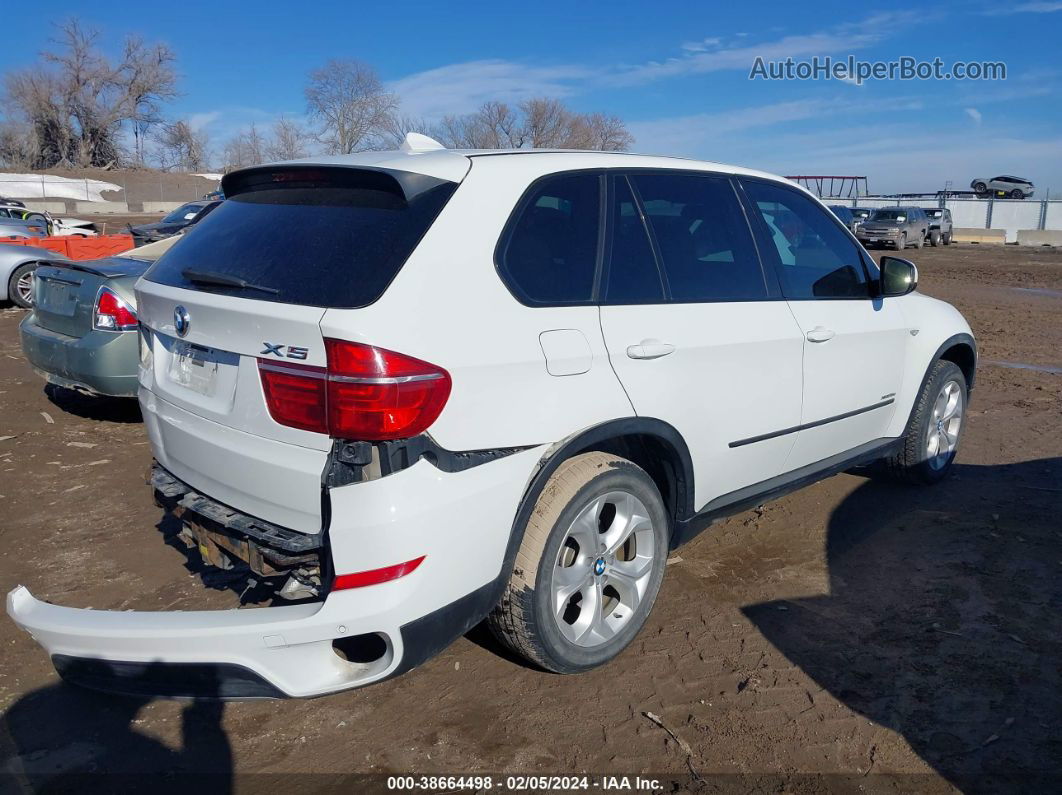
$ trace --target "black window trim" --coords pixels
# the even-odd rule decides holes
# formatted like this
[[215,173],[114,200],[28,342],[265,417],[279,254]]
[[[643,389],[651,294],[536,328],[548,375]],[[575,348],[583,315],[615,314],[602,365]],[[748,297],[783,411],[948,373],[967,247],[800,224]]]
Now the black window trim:
[[[878,282],[871,275],[868,263],[873,261],[862,245],[848,227],[841,222],[827,207],[825,213],[828,217],[848,238],[855,246],[867,285],[867,295],[855,297],[851,296],[815,296],[793,297],[784,295],[784,280],[778,255],[770,257],[770,267],[775,273],[784,301],[842,301],[881,300],[878,289]],[[752,175],[733,175],[746,209],[746,215],[751,218],[754,240],[771,241],[771,236],[762,215],[744,188],[746,182],[755,182],[764,184],[808,198],[815,199],[793,186],[774,180]]]
[[[735,174],[715,170],[650,167],[597,167],[556,171],[536,177],[525,189],[509,214],[495,247],[493,257],[495,270],[503,284],[517,302],[531,308],[550,308],[596,306],[641,306],[677,304],[751,303],[787,300],[782,293],[780,277],[775,268],[764,262],[759,237],[754,227],[748,201]],[[740,301],[728,299],[674,300],[671,296],[654,232],[648,223],[640,195],[629,177],[636,174],[647,174],[700,176],[726,180],[730,185],[743,216],[767,293],[764,297]],[[518,220],[540,184],[551,179],[580,174],[597,174],[600,180],[598,246],[591,300],[566,302],[539,302],[527,297],[508,273],[504,265],[504,256]],[[604,298],[611,258],[613,239],[612,205],[615,188],[614,181],[620,177],[625,180],[634,199],[662,286],[663,299],[639,302],[607,302]],[[766,184],[781,185],[778,181],[763,179]],[[856,241],[858,249],[862,253],[862,246]],[[847,227],[837,222],[847,232]]]
[[[602,264],[607,237],[605,231],[605,218],[607,211],[606,187],[608,170],[599,167],[593,168],[565,170],[550,172],[534,179],[525,189],[511,211],[496,244],[493,257],[496,273],[512,296],[522,305],[532,308],[544,308],[597,306],[602,274]],[[591,297],[585,301],[553,302],[537,301],[526,295],[505,267],[505,254],[514,233],[517,224],[538,188],[542,183],[558,178],[564,178],[579,175],[594,175],[598,177],[599,208],[597,241]]]

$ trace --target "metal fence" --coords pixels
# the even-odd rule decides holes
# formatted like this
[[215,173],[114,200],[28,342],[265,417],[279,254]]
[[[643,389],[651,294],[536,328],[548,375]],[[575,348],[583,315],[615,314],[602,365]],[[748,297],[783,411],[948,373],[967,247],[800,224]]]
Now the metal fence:
[[960,228],[1005,229],[1007,242],[1016,242],[1018,230],[1043,230],[1062,231],[1062,200],[1025,200],[962,198],[949,197],[942,202],[934,197],[925,200],[863,197],[856,199],[840,198],[822,199],[829,204],[842,204],[850,207],[943,206],[951,210],[954,227]]

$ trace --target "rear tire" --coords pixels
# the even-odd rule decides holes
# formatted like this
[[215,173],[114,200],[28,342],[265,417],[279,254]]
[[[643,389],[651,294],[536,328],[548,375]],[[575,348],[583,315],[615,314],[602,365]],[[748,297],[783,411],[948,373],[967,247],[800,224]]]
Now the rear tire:
[[916,236],[915,245],[914,243],[916,249],[920,249],[924,246],[925,240],[925,234],[921,232]]
[[578,673],[606,663],[616,657],[637,635],[653,606],[664,575],[669,539],[669,517],[656,485],[643,469],[627,460],[600,452],[589,452],[564,461],[546,483],[529,518],[512,573],[501,600],[488,618],[488,626],[503,644],[527,660],[547,670],[560,673]]
[[930,369],[929,376],[919,396],[898,452],[884,461],[886,472],[894,479],[910,483],[932,484],[944,479],[951,470],[965,424],[965,412],[968,395],[966,379],[961,369],[951,361],[937,360]]
[[27,263],[15,269],[9,280],[8,289],[8,296],[12,303],[21,308],[31,308],[33,304],[32,297],[33,275],[38,263]]

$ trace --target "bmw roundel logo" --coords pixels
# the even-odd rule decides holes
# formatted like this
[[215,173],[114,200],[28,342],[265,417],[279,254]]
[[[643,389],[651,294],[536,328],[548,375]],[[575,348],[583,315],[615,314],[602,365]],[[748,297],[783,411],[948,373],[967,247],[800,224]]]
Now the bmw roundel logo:
[[179,305],[174,308],[174,324],[175,330],[179,337],[184,337],[188,333],[190,326],[190,317],[188,312],[185,307]]
[[598,558],[594,563],[593,569],[595,575],[600,576],[604,573],[606,566],[605,562],[603,558]]

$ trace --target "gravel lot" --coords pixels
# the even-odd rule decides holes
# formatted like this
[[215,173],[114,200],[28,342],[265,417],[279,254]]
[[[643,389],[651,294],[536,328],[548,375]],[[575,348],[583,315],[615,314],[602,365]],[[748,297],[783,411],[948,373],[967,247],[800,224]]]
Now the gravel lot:
[[[418,670],[382,685],[316,700],[214,704],[116,698],[61,685],[40,647],[0,616],[0,773],[15,790],[118,789],[144,780],[98,776],[152,774],[151,788],[198,785],[238,790],[358,791],[334,774],[493,772],[673,774],[685,790],[1041,791],[1062,778],[1062,251],[967,245],[906,252],[920,266],[923,292],[952,301],[966,314],[980,342],[981,364],[961,453],[951,479],[932,489],[899,487],[847,473],[716,525],[673,557],[661,596],[645,630],[619,661],[583,676],[562,677],[529,669],[504,654],[478,629]],[[4,308],[0,323],[0,591],[26,583],[38,597],[63,604],[104,609],[231,608],[246,584],[209,572],[167,539],[144,478],[151,457],[136,406],[47,389],[21,356],[16,329],[22,312]]]

